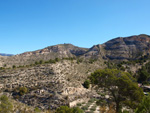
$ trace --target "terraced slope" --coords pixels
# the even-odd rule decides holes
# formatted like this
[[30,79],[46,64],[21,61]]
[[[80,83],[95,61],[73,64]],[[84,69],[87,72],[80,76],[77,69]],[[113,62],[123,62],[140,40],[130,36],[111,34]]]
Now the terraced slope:
[[[76,60],[70,61],[72,60],[63,60],[53,64],[44,64],[33,66],[10,69],[1,70],[0,75],[0,83],[3,87],[3,91],[4,90],[12,94],[15,99],[19,99],[22,102],[32,106],[37,107],[37,106],[43,109],[48,109],[49,107],[53,109],[61,105],[68,104],[76,99],[88,96],[92,96],[92,93],[88,90],[84,88],[83,88],[82,84],[84,81],[88,76],[92,72],[99,68],[102,68],[103,63],[98,61],[92,64],[85,62],[78,64]],[[19,87],[27,87],[29,91],[27,94],[18,97],[17,94],[16,89]]]

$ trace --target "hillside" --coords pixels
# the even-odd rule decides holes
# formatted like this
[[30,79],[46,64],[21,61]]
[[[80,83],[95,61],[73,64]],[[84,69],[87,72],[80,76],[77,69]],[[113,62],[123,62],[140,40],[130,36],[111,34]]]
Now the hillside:
[[103,48],[104,46],[106,53],[105,51],[105,56],[110,59],[128,59],[126,60],[136,59],[144,55],[146,55],[150,53],[150,36],[146,35],[137,35],[139,36],[135,36],[125,37],[126,38],[121,37],[114,39],[113,39],[109,41],[104,44],[103,43]]
[[[118,68],[118,69],[130,72],[134,74],[139,69],[149,61],[147,58],[146,61],[140,60],[143,62],[135,62],[135,61],[145,57],[143,56],[148,56],[150,52],[150,36],[146,35],[137,35],[139,36],[122,37],[116,38],[109,41],[103,44],[94,45],[93,47],[89,48],[82,48],[75,46],[71,44],[61,44],[47,47],[43,49],[35,51],[22,53],[17,55],[11,56],[0,56],[0,87],[1,92],[5,92],[9,93],[12,97],[11,98],[26,104],[34,107],[38,107],[42,109],[55,109],[62,105],[67,105],[73,102],[75,103],[79,99],[89,98],[91,97],[98,96],[94,89],[85,89],[82,84],[86,80],[88,76],[96,70],[101,68],[101,69],[106,67],[111,68]],[[26,87],[28,91],[24,94],[20,94],[19,88]],[[119,62],[114,62],[117,60]],[[123,63],[122,61],[127,61]]]
[[[82,84],[84,81],[88,76],[92,72],[99,68],[103,68],[103,63],[99,63],[99,61],[96,62],[91,64],[92,63],[85,62],[79,63],[78,64],[76,60],[62,60],[55,63],[41,64],[40,64],[33,66],[22,67],[13,69],[9,69],[1,70],[0,73],[0,83],[3,84],[3,90],[8,92],[12,94],[15,99],[19,99],[22,102],[35,107],[39,107],[43,109],[48,109],[49,106],[52,110],[60,105],[67,104],[70,102],[74,101],[78,98],[83,98],[90,96],[90,91],[83,88]],[[17,87],[27,87],[29,90],[29,92],[23,96],[18,97],[16,91],[15,93]],[[66,99],[67,96],[67,101]],[[51,103],[50,105],[48,104]]]
[[77,57],[84,54],[88,49],[86,48],[82,48],[75,46],[71,44],[60,44],[58,45],[50,46],[40,50],[29,52],[27,52],[13,56],[8,57],[5,59],[1,59],[2,63],[1,67],[2,66],[5,64],[7,64],[8,68],[10,66],[17,65],[15,66],[24,65],[28,65],[34,63],[35,63],[35,61],[43,60],[46,61],[51,59],[60,58],[64,58]]
[[17,66],[22,65],[28,65],[34,63],[35,63],[35,61],[43,60],[46,61],[51,59],[60,58],[71,58],[69,57],[76,58],[90,59],[113,60],[131,60],[139,58],[144,55],[146,55],[150,53],[150,36],[142,34],[142,35],[133,36],[127,37],[121,37],[113,39],[103,44],[95,45],[93,47],[89,48],[83,48],[75,46],[71,44],[61,44],[47,47],[43,49],[35,51],[27,52],[20,54],[4,58],[0,58],[1,62],[1,64],[0,66],[7,64],[8,67],[15,65]]

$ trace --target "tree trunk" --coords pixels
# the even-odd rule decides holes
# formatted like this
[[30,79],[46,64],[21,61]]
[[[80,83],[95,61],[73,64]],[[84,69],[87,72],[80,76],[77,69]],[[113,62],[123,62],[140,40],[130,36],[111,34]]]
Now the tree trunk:
[[120,109],[120,105],[119,104],[121,103],[117,102],[116,103],[116,113],[119,113]]

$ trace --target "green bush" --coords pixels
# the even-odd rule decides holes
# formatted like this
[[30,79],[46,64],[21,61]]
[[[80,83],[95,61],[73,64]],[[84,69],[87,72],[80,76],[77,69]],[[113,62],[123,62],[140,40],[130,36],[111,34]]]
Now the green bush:
[[21,96],[27,93],[28,91],[29,90],[25,87],[20,87],[19,89],[19,93]]
[[93,106],[92,106],[90,110],[93,111],[95,111],[97,106],[95,105]]
[[92,103],[97,100],[94,98],[93,98],[91,99],[87,102]]
[[13,69],[17,67],[15,66],[14,64],[12,67]]
[[83,104],[79,103],[78,102],[77,106],[81,106]]
[[12,103],[11,103],[6,95],[2,95],[0,98],[0,113],[8,113],[12,112],[13,107]]
[[37,107],[33,110],[37,113],[40,113],[42,111]]
[[90,86],[90,81],[88,80],[86,80],[83,84],[84,87],[88,89]]
[[56,110],[56,113],[84,113],[82,112],[84,111],[79,108],[78,107],[70,108],[67,106],[62,106]]
[[52,63],[56,63],[56,61],[51,59],[47,62]]
[[143,100],[142,101],[136,109],[135,113],[150,113],[150,93],[148,96],[144,96]]
[[59,58],[55,58],[55,61],[58,62],[61,60]]
[[43,64],[44,62],[45,61],[41,60],[40,59],[39,64]]
[[86,110],[88,110],[88,106],[84,106],[80,108],[85,111]]
[[73,112],[71,113],[84,113],[83,110],[77,107],[76,107],[72,108],[72,110]]

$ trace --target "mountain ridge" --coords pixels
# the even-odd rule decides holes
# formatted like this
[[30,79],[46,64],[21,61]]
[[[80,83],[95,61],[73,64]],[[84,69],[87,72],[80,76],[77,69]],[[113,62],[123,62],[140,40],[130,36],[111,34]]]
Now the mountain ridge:
[[95,45],[90,48],[83,48],[75,46],[71,44],[60,44],[46,47],[46,48],[41,49],[34,51],[27,52],[5,58],[2,62],[3,66],[5,64],[11,65],[9,66],[15,65],[19,66],[20,65],[26,65],[34,63],[36,61],[42,60],[46,61],[51,59],[60,58],[71,58],[69,57],[76,58],[81,58],[85,60],[92,59],[111,60],[133,60],[138,58],[142,56],[150,54],[150,36],[148,35],[142,34],[140,35],[135,35],[127,37],[120,37],[112,39],[106,42],[106,43]]

